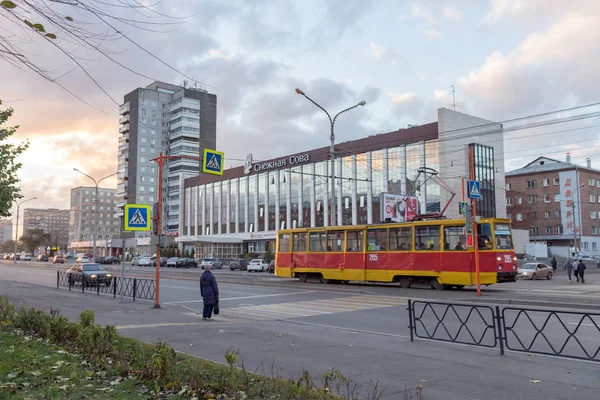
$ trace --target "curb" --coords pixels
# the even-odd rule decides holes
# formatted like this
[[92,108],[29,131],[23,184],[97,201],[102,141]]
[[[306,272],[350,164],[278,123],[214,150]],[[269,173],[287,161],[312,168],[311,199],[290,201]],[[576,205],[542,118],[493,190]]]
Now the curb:
[[548,308],[555,309],[564,309],[568,310],[579,309],[600,310],[600,304],[574,303],[570,303],[552,304],[549,302],[533,300],[500,299],[474,299],[472,300],[462,300],[471,303],[485,303],[497,305],[527,306]]

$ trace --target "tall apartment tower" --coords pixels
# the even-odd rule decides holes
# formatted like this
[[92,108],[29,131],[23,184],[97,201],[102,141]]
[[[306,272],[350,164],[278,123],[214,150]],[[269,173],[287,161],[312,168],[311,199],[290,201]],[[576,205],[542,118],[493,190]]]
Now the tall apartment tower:
[[4,219],[6,220],[0,220],[0,244],[2,244],[14,239],[12,235],[13,233],[13,224],[12,220],[8,219]]
[[[205,148],[216,149],[216,139],[217,96],[201,89],[187,87],[187,82],[182,87],[161,82],[154,82],[146,87],[137,89],[124,96],[124,102],[120,107],[120,132],[118,156],[117,208],[129,203],[154,205],[158,200],[158,177],[157,162],[150,161],[162,152],[167,155],[181,155],[201,157]],[[174,159],[165,164],[163,172],[163,216],[162,220],[163,232],[178,232],[180,204],[180,179],[199,175],[201,165],[196,160]],[[146,236],[149,232],[137,232],[136,236]]]

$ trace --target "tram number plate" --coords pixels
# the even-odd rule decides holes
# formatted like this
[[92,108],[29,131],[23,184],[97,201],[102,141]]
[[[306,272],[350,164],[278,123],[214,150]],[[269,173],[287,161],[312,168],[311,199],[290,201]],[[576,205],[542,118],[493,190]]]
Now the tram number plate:
[[369,254],[369,256],[368,260],[371,261],[378,261],[378,255],[376,254]]
[[509,263],[512,262],[512,256],[510,255],[504,255],[505,263]]

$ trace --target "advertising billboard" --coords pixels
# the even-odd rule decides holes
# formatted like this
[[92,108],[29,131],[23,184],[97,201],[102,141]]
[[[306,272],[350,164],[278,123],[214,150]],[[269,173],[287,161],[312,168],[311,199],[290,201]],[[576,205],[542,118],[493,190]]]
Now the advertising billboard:
[[381,205],[380,210],[381,216],[380,214],[381,221],[404,222],[412,221],[418,215],[418,199],[414,197],[405,198],[405,195],[400,194],[380,193],[380,203]]

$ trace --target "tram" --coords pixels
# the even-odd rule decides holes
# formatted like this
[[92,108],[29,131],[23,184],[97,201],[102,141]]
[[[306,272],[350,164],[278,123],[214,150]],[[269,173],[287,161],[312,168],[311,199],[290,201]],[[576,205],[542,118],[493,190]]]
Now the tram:
[[502,282],[515,282],[517,277],[517,266],[511,232],[511,223],[509,219],[483,218],[477,223],[476,248],[468,246],[464,219],[455,219],[416,220],[404,223],[388,223],[375,225],[344,226],[321,228],[305,228],[282,230],[277,233],[275,273],[278,277],[294,277],[304,281],[317,279],[324,283],[356,281],[367,282],[397,283],[406,289],[414,284],[425,284],[436,289],[460,288],[477,284],[476,257],[479,263],[479,277],[481,285],[490,285]]

